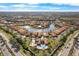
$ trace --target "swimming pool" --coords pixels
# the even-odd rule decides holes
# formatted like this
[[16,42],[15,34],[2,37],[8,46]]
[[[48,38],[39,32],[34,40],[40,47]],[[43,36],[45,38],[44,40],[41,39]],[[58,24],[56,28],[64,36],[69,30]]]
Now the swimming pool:
[[47,45],[43,44],[39,45],[38,44],[36,48],[39,49],[47,49],[49,47]]

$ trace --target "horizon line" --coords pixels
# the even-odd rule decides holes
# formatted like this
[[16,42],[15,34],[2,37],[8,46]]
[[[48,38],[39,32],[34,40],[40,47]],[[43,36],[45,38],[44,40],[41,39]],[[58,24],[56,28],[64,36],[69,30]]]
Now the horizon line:
[[0,10],[0,12],[79,12],[79,10],[63,10],[59,11],[61,10],[55,10],[57,11],[53,10]]

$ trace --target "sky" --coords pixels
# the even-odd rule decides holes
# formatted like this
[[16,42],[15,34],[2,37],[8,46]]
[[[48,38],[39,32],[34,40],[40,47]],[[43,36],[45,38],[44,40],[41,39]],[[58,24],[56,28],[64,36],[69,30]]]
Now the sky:
[[79,0],[0,0],[0,11],[79,11]]

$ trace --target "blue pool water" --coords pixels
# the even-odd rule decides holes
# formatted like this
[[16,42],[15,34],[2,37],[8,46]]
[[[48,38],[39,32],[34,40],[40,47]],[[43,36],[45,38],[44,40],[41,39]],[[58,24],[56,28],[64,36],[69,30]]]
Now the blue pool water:
[[44,44],[40,44],[42,45],[35,47],[38,49],[47,49],[48,47],[48,46]]

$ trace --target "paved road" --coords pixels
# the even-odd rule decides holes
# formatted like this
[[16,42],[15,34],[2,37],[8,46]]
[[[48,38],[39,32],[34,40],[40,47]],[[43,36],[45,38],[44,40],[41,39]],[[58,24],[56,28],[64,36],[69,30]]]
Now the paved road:
[[79,49],[76,49],[74,46],[74,53],[71,55],[75,56],[79,56]]
[[63,49],[59,52],[58,56],[68,56],[69,53],[73,45],[74,39],[79,33],[79,29],[78,31],[76,31],[68,37],[68,38],[65,44]]
[[11,56],[11,54],[8,50],[4,41],[3,40],[2,36],[0,36],[0,48],[3,53],[4,56]]
[[8,46],[11,50],[16,56],[24,56],[19,52],[20,51],[16,52],[14,47],[13,49],[12,46],[9,42],[9,40],[5,35],[4,33],[0,32],[0,35],[4,38],[2,39],[6,40]]
[[8,50],[6,46],[4,46],[1,48],[1,52],[2,51],[4,56],[11,56],[11,54]]
[[72,55],[75,56],[79,56],[79,36],[77,36],[74,42],[73,51]]

